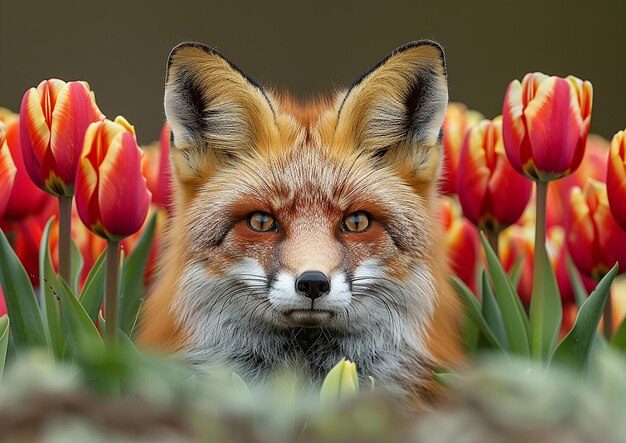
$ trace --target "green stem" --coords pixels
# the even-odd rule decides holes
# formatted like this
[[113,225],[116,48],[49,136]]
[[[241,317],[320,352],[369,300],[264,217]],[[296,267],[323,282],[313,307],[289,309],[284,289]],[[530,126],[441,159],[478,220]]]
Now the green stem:
[[106,261],[105,301],[105,336],[107,343],[112,344],[116,343],[117,339],[118,311],[119,279],[118,277],[119,267],[120,245],[120,241],[108,241]]
[[[550,266],[550,264],[545,262],[546,252],[546,214],[547,194],[549,182],[536,181],[536,224],[534,250],[533,285],[533,289],[531,303],[531,313],[533,310],[533,305],[537,304],[540,306],[544,303],[546,282],[544,270],[546,266]],[[542,334],[535,332],[540,330],[540,325],[533,325],[531,336],[531,356],[539,361],[542,357]],[[542,321],[541,316],[534,316],[533,321],[538,322]]]
[[59,273],[68,285],[71,285],[71,223],[72,197],[60,196],[59,201]]
[[499,233],[495,231],[491,230],[487,230],[485,231],[487,238],[487,239],[491,247],[498,258],[499,258]]

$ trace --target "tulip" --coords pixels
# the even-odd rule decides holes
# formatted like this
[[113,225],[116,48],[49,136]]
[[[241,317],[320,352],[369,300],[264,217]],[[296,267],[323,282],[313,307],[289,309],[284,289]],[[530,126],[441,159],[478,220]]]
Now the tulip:
[[468,110],[466,106],[460,103],[449,103],[442,127],[442,142],[444,154],[444,162],[445,166],[441,183],[441,193],[445,195],[451,195],[456,194],[457,188],[457,174],[462,144],[466,133],[469,128],[479,122],[484,117],[477,111]]
[[155,143],[141,148],[144,154],[141,165],[142,173],[147,181],[148,188],[152,194],[152,203],[164,209],[170,213],[172,204],[172,194],[173,192],[171,180],[170,161],[169,155],[170,149],[170,130],[169,126],[166,122],[162,128],[159,145]]
[[[532,73],[526,75],[521,83],[515,79],[507,88],[503,110],[503,136],[507,155],[514,168],[520,173],[536,181],[536,212],[535,251],[533,277],[533,292],[530,309],[531,331],[538,331],[542,330],[541,320],[544,315],[546,288],[543,271],[546,266],[546,211],[548,187],[549,181],[564,177],[576,170],[582,161],[591,118],[592,98],[592,88],[590,83],[571,76],[564,78],[547,76],[541,73]],[[532,333],[531,338],[531,353],[536,358],[543,358],[541,334]]]
[[506,152],[512,165],[518,172],[538,181],[554,180],[565,176],[577,169],[582,160],[591,119],[592,101],[592,84],[572,76],[566,78],[552,77],[539,73],[530,73],[525,76],[521,83],[517,80],[511,82],[506,92],[503,110],[503,133]]
[[71,274],[71,199],[73,195],[78,161],[80,157],[87,128],[92,122],[102,120],[104,116],[95,104],[94,96],[85,82],[66,82],[56,79],[44,80],[35,88],[29,89],[23,97],[20,110],[20,137],[25,167],[31,179],[38,187],[59,198],[60,228],[60,273],[63,279],[69,282]]
[[105,117],[97,107],[88,85],[83,82],[66,82],[56,79],[42,81],[37,88],[30,88],[24,95],[20,110],[20,126],[22,149],[26,168],[33,182],[39,187],[56,196],[73,196],[77,165],[81,154],[85,132],[91,123],[101,120]]
[[607,190],[610,207],[613,217],[622,229],[626,231],[626,138],[623,131],[619,131],[613,138],[611,142],[607,171]]
[[4,220],[12,224],[20,222],[30,215],[35,215],[41,212],[51,198],[50,195],[42,191],[33,184],[26,170],[23,159],[20,141],[19,118],[8,111],[0,109],[0,119],[6,126],[6,142],[13,162],[16,169],[13,184],[4,213]]
[[4,123],[0,122],[0,217],[2,217],[7,206],[16,173],[16,168],[14,163],[6,141],[6,127]]
[[105,305],[107,342],[114,343],[117,339],[117,316],[119,281],[117,276],[119,265],[120,241],[124,238],[137,232],[144,223],[150,205],[151,195],[141,171],[142,153],[137,144],[133,127],[122,117],[117,117],[114,122],[107,120],[91,124],[86,132],[84,149],[79,164],[76,180],[76,202],[79,215],[84,224],[93,232],[107,240],[106,289]]
[[[618,261],[622,265],[626,263],[626,232],[620,229],[611,212],[609,205],[606,184],[590,179],[583,190],[575,186],[571,192],[568,216],[568,232],[567,236],[568,246],[571,256],[579,271],[598,282]],[[608,337],[612,331],[612,308],[609,300],[605,308],[604,324],[605,333]]]
[[439,215],[445,234],[445,240],[446,254],[449,259],[453,274],[459,278],[476,294],[476,270],[479,247],[479,240],[476,228],[466,219],[462,216],[461,209],[456,201],[450,197],[442,197],[440,200]]
[[320,400],[323,404],[331,406],[339,400],[352,396],[359,392],[359,385],[356,364],[343,358],[338,364],[331,369],[325,378],[320,391]]
[[[514,223],[519,219],[527,205],[531,194],[532,182],[521,176],[516,174],[506,157],[502,140],[502,117],[497,117],[493,120],[483,120],[467,132],[461,152],[457,181],[459,199],[462,206],[464,215],[481,229],[485,230],[489,233],[497,235],[501,230]],[[493,248],[497,253],[497,245]]]

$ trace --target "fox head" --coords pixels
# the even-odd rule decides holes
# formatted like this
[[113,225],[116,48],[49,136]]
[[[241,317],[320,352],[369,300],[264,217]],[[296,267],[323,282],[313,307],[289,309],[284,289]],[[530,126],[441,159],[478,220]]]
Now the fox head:
[[175,219],[169,232],[170,246],[163,264],[161,287],[148,301],[145,324],[160,308],[173,317],[182,348],[196,353],[216,349],[223,354],[230,345],[270,353],[269,338],[303,330],[322,330],[329,340],[355,336],[341,352],[355,359],[365,350],[412,341],[426,353],[428,329],[439,302],[446,271],[435,216],[435,199],[442,154],[438,139],[447,104],[447,81],[443,49],[435,42],[419,41],[400,46],[348,88],[334,96],[304,105],[261,87],[216,51],[198,43],[183,43],[173,49],[168,62],[165,97],[165,114],[172,130],[172,159],[177,190]]

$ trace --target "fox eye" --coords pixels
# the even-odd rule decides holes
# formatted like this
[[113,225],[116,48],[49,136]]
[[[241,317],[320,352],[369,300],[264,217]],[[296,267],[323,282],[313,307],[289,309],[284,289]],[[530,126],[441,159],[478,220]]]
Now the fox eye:
[[257,232],[268,232],[276,230],[276,224],[274,218],[269,214],[261,211],[257,211],[249,215],[247,220],[249,228]]
[[365,231],[369,229],[371,225],[371,220],[370,216],[366,213],[362,211],[357,211],[347,216],[344,220],[341,228],[345,231],[355,233],[360,233]]

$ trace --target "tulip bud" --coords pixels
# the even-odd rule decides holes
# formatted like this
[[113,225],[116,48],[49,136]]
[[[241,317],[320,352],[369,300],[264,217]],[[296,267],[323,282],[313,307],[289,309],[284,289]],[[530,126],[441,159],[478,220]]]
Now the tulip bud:
[[626,264],[626,233],[620,229],[612,215],[609,206],[606,186],[602,183],[595,180],[589,180],[583,191],[577,187],[573,188],[570,195],[567,236],[568,247],[573,260],[579,270],[584,274],[595,280],[599,280],[613,267],[615,263]]
[[331,369],[325,378],[320,391],[320,401],[324,404],[331,405],[344,398],[349,397],[359,392],[359,385],[357,372],[355,363],[349,361],[344,358],[335,366]]
[[457,174],[462,144],[468,129],[483,119],[483,115],[476,111],[468,110],[466,106],[460,103],[449,103],[442,127],[442,142],[444,154],[444,164],[443,175],[441,181],[441,193],[445,195],[454,195],[457,191]]
[[479,245],[478,233],[475,227],[466,219],[462,215],[461,209],[458,204],[453,198],[447,197],[440,198],[439,215],[445,234],[446,255],[449,259],[452,272],[459,278],[476,294],[476,269],[478,257]]
[[40,188],[53,195],[69,197],[73,195],[77,167],[83,146],[85,132],[91,123],[102,120],[104,116],[97,107],[88,85],[83,82],[66,82],[56,79],[42,81],[37,88],[30,88],[24,95],[20,110],[20,126],[21,140],[24,163],[31,179]]
[[493,232],[498,232],[517,221],[526,207],[532,191],[532,182],[516,173],[507,159],[502,139],[502,117],[497,117],[492,121],[485,119],[467,131],[461,152],[457,181],[459,199],[463,208],[463,213],[468,219],[481,228]]
[[619,131],[613,138],[611,142],[610,149],[607,172],[607,193],[611,211],[616,221],[623,230],[626,230],[626,138],[623,131]]
[[513,166],[518,172],[538,181],[554,180],[565,176],[576,170],[581,162],[590,125],[592,105],[592,84],[572,76],[565,78],[550,76],[540,73],[530,73],[525,76],[521,83],[517,80],[512,81],[506,92],[503,110],[503,133],[507,156]]
[[85,145],[79,164],[76,180],[76,202],[79,215],[84,224],[97,235],[112,241],[117,241],[138,231],[144,222],[148,211],[151,195],[147,188],[146,181],[141,172],[141,161],[142,153],[137,144],[133,128],[123,117],[117,117],[114,122],[108,120],[92,123],[87,130],[85,137]]
[[6,139],[6,126],[0,121],[0,218],[4,214],[10,195],[13,185],[16,172],[16,168],[10,153]]

